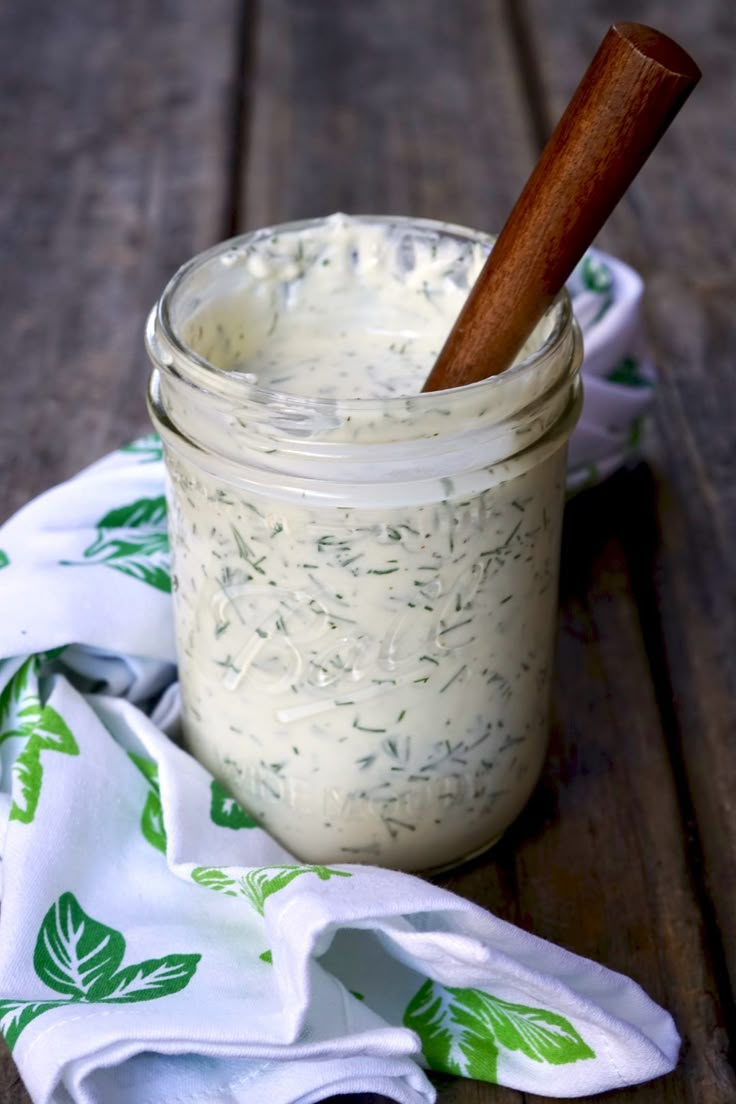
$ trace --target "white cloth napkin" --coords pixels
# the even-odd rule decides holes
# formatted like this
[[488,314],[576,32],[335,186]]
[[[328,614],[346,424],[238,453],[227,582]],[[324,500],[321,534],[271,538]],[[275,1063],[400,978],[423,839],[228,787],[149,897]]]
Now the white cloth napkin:
[[568,283],[575,314],[584,335],[584,404],[581,418],[571,438],[568,459],[568,491],[575,492],[594,485],[610,475],[638,453],[647,414],[652,402],[656,376],[647,348],[641,317],[642,280],[636,272],[619,260],[597,250],[590,250],[577,267]]
[[[576,1097],[645,1080],[673,1069],[680,1043],[672,1021],[635,983],[501,921],[465,900],[412,876],[369,867],[297,865],[175,742],[178,710],[160,442],[141,438],[31,503],[0,529],[0,841],[2,888],[0,916],[0,1025],[35,1104],[261,1104],[308,1104],[338,1093],[370,1091],[410,1104],[435,1099],[425,1067],[554,1096]],[[620,308],[608,285],[584,293],[590,312],[608,296],[600,326]],[[595,260],[596,272],[620,274],[616,262]],[[599,341],[599,382],[611,382]],[[633,297],[624,315],[631,327]]]

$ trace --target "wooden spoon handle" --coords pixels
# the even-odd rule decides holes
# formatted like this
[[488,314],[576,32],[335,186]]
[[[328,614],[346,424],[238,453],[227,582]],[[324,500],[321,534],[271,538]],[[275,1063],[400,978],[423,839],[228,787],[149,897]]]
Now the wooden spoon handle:
[[429,391],[464,385],[498,373],[508,367],[700,78],[700,71],[688,54],[670,38],[651,28],[632,23],[619,23],[610,28],[516,203],[443,348],[423,390]]

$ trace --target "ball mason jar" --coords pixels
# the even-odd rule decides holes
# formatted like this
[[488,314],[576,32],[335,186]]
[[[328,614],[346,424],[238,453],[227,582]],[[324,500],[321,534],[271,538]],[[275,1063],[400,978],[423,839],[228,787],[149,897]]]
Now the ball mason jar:
[[[559,554],[567,440],[579,414],[581,342],[566,293],[559,295],[513,367],[496,377],[462,388],[423,394],[420,385],[493,241],[477,231],[424,220],[336,216],[257,231],[218,245],[184,265],[169,283],[149,319],[145,341],[153,364],[148,403],[165,451],[175,617],[185,745],[272,835],[303,862],[363,862],[408,870],[432,870],[469,858],[496,840],[521,810],[535,785],[545,756],[556,625]],[[429,334],[411,394],[363,389],[381,356],[401,359]],[[343,383],[309,394],[310,371]]]

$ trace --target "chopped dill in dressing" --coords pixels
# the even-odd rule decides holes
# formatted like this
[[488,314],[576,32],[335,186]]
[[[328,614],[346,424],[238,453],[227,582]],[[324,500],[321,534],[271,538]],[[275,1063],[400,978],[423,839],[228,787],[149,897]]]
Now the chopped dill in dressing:
[[[200,359],[242,387],[242,399],[220,400],[216,415],[202,413],[205,398],[171,387],[166,413],[189,441],[210,440],[207,458],[164,431],[171,484],[170,509],[177,634],[187,745],[266,828],[301,860],[363,862],[416,869],[440,866],[475,852],[500,834],[522,807],[536,780],[544,756],[557,594],[558,551],[564,476],[564,433],[552,436],[569,396],[541,409],[549,382],[540,374],[511,379],[490,398],[485,386],[415,399],[485,257],[487,245],[425,229],[415,240],[390,225],[336,217],[300,231],[259,235],[226,253],[217,293],[201,294],[181,330]],[[539,399],[533,425],[516,415]]]

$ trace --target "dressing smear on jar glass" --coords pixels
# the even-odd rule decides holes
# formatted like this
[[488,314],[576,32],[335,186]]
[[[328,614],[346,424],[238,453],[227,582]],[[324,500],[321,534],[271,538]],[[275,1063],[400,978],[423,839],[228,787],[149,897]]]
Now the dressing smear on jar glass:
[[476,853],[499,836],[524,805],[538,776],[546,748],[566,442],[579,408],[579,345],[563,302],[531,337],[529,353],[544,343],[544,351],[493,380],[449,392],[418,394],[487,253],[489,241],[473,233],[426,222],[336,217],[247,236],[191,262],[172,282],[148,334],[154,368],[151,409],[166,444],[178,647],[187,746],[276,838],[303,861],[367,862],[409,869],[437,868]]

